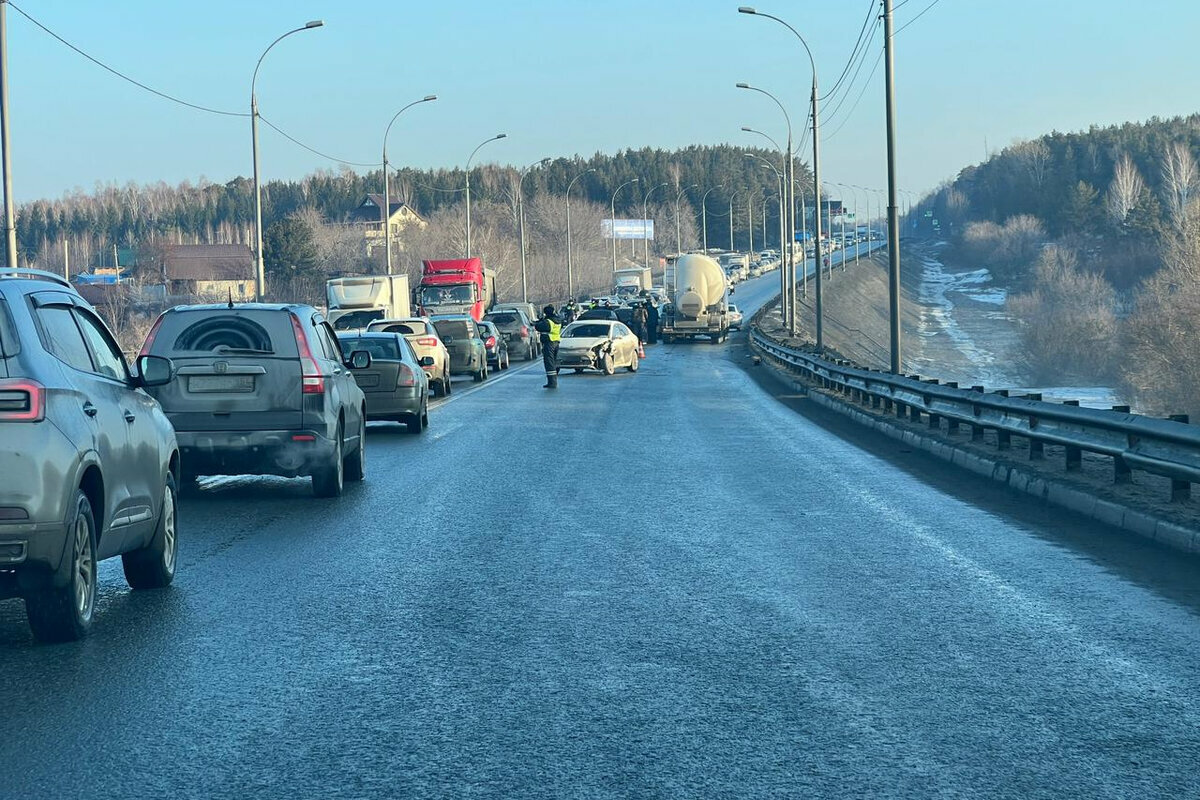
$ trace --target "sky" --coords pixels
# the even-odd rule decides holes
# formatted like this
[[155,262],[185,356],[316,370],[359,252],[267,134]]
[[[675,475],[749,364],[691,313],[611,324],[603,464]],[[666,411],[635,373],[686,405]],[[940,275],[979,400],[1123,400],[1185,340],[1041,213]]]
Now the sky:
[[[354,0],[207,0],[203,3],[155,0],[16,0],[9,3],[7,33],[14,198],[19,202],[92,190],[98,183],[221,182],[252,174],[250,119],[202,112],[161,99],[102,70],[35,27],[16,8],[107,65],[159,91],[211,108],[247,113],[254,62],[275,37],[314,18],[326,23],[281,41],[263,61],[256,88],[261,114],[295,138],[335,159],[377,164],[387,123],[401,106],[432,93],[440,99],[404,111],[388,139],[389,160],[395,165],[429,168],[462,166],[475,145],[500,132],[508,137],[482,148],[475,160],[524,165],[541,159],[645,147],[677,148],[691,144],[764,144],[764,139],[740,131],[743,124],[785,139],[784,114],[765,96],[734,88],[743,81],[775,93],[788,111],[797,141],[806,122],[811,69],[794,35],[772,20],[737,13],[737,3],[712,0],[530,0],[503,3],[481,0]],[[896,0],[897,185],[920,194],[1019,138],[1195,111],[1193,33],[1200,28],[1200,2],[1141,0],[1136,6],[1105,0]],[[886,187],[883,40],[877,0],[762,0],[759,10],[782,18],[800,31],[814,51],[822,96],[822,176],[824,183]],[[262,180],[299,178],[320,169],[339,169],[339,162],[308,152],[264,126],[259,130]],[[876,31],[860,70],[837,85],[868,15]]]

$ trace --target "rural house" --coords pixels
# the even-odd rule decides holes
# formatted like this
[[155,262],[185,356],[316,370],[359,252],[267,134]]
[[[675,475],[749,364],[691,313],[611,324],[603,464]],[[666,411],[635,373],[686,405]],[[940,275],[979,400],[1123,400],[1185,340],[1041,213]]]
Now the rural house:
[[234,300],[246,301],[255,299],[255,263],[251,249],[247,245],[227,244],[208,245],[171,245],[166,248],[164,259],[164,276],[168,296],[199,295],[224,299],[231,295]]

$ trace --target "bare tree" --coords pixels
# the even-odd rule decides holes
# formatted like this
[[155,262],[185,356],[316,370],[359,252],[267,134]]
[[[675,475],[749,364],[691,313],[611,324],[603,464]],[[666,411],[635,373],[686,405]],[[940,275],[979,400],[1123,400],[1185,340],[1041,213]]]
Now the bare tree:
[[1017,162],[1026,171],[1036,188],[1041,189],[1045,181],[1050,155],[1049,147],[1041,140],[1017,142],[1011,147],[1011,151]]
[[1121,156],[1114,169],[1114,176],[1106,197],[1106,206],[1111,219],[1119,225],[1124,225],[1129,215],[1136,206],[1145,189],[1145,185],[1140,173],[1127,153]]
[[1183,233],[1187,213],[1193,201],[1200,177],[1195,160],[1188,146],[1182,142],[1174,142],[1166,146],[1161,167],[1162,184],[1168,211],[1177,231]]

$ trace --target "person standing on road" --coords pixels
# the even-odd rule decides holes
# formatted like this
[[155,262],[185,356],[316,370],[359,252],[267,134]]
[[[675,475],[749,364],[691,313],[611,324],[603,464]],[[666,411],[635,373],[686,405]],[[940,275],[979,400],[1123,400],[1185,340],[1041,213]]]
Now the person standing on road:
[[543,388],[556,390],[558,377],[558,365],[557,358],[562,326],[553,305],[546,305],[543,310],[543,316],[535,323],[534,328],[539,332],[542,349],[543,360],[546,373],[546,383]]
[[646,306],[647,318],[647,331],[649,344],[656,344],[658,337],[659,314],[657,305],[653,298],[648,298]]
[[633,309],[632,318],[634,332],[638,337],[641,344],[647,343],[647,324],[648,316],[646,308],[644,304],[639,304]]

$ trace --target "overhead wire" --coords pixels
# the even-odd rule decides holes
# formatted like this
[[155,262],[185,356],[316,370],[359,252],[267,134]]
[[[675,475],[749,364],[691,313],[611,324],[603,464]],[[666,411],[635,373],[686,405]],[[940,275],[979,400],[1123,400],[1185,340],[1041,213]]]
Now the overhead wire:
[[870,46],[874,41],[879,29],[877,24],[872,30],[871,35],[868,40],[867,45],[863,50],[854,71],[853,76],[847,85],[845,94],[843,93],[828,115],[828,121],[831,122],[836,118],[839,112],[845,105],[846,101],[857,82],[866,59],[869,55],[869,50]]
[[[867,13],[861,28],[854,47],[841,74],[832,87],[819,99],[823,101],[830,98],[835,94],[851,68],[859,52],[859,48],[862,44],[863,37],[870,23],[874,7],[877,0],[869,0],[868,5]],[[869,42],[864,48],[869,47]]]
[[893,32],[893,37],[915,22],[935,6],[937,5],[940,0],[933,0],[924,9],[903,25],[898,29]]
[[[247,118],[252,115],[248,112],[238,112],[214,108],[190,102],[150,86],[107,64],[83,50],[36,19],[11,0],[4,0],[9,6],[32,24],[69,49],[92,63],[124,81],[163,99],[191,109],[222,116]],[[257,118],[292,143],[312,153],[328,160],[353,166],[370,167],[380,166],[381,162],[370,163],[353,161],[336,157],[323,152],[304,143],[271,122],[260,113]]]

